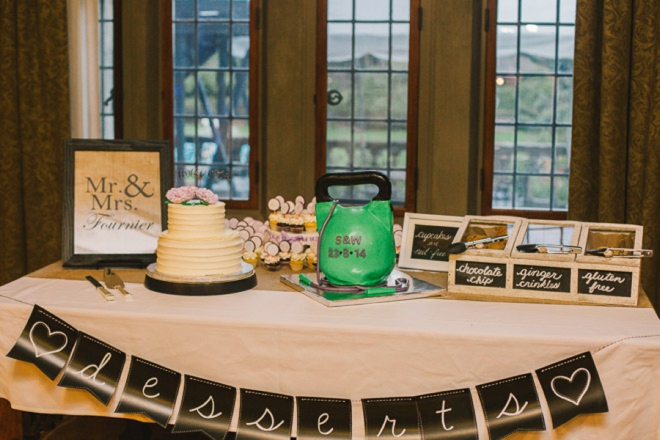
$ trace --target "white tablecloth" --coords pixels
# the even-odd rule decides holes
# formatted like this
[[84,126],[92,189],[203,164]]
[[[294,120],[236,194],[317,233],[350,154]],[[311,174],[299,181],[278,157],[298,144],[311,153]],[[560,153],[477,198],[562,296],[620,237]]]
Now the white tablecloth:
[[[6,354],[18,339],[32,308],[7,297],[38,304],[75,327],[121,350],[183,373],[238,387],[301,396],[349,398],[353,400],[354,439],[364,438],[360,398],[410,396],[468,387],[472,389],[481,439],[488,436],[474,386],[528,372],[586,351],[592,351],[608,401],[609,413],[579,416],[556,430],[551,428],[549,412],[542,398],[541,403],[549,428],[545,432],[519,433],[510,438],[557,439],[660,439],[660,322],[652,309],[479,302],[428,298],[390,303],[328,308],[297,292],[251,291],[217,297],[180,297],[154,293],[137,284],[127,284],[136,301],[105,303],[88,282],[25,277],[0,288],[0,350]],[[85,391],[58,387],[34,366],[4,356],[0,358],[0,396],[9,400],[14,408],[33,412],[124,417],[113,413],[120,393],[105,407]]]

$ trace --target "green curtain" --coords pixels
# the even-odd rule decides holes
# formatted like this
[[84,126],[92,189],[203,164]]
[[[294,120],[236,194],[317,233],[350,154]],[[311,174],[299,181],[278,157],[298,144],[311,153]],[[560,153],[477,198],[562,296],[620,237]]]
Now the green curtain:
[[0,0],[0,188],[0,285],[61,258],[62,192],[62,144],[70,134],[66,0]]
[[660,206],[660,0],[577,0],[574,78],[574,104],[569,209],[569,218],[586,221],[644,225],[644,247],[654,249],[656,256],[642,263],[642,285],[657,311],[660,312]]

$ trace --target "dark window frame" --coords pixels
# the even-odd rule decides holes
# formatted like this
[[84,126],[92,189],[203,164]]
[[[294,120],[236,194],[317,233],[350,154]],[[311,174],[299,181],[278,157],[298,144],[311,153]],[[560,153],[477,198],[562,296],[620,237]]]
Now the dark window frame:
[[[259,54],[259,23],[260,17],[259,0],[249,0],[250,15],[249,26],[250,38],[249,71],[248,82],[249,94],[248,103],[249,107],[248,114],[249,138],[250,152],[248,162],[248,171],[250,186],[247,200],[237,200],[233,199],[223,200],[228,209],[258,209],[259,179],[259,86],[258,82]],[[162,91],[163,101],[162,114],[163,122],[162,126],[164,139],[170,140],[174,149],[174,98],[173,93],[174,77],[173,54],[173,14],[172,0],[163,5],[161,16],[162,48]]]
[[[403,205],[394,206],[394,215],[401,216],[406,212],[414,212],[416,208],[416,199],[418,175],[417,163],[419,108],[419,60],[421,23],[420,19],[421,11],[420,0],[410,0],[410,24],[409,45],[407,123],[406,130],[407,134],[406,149],[406,180],[405,201]],[[327,151],[327,79],[328,75],[327,58],[327,0],[318,0],[317,5],[316,78],[316,93],[315,97],[316,109],[316,154],[315,175],[317,179],[326,173],[327,163],[326,157]]]
[[[495,173],[494,167],[496,114],[495,104],[496,96],[497,60],[496,56],[497,46],[497,20],[498,4],[497,0],[487,0],[486,11],[486,45],[485,68],[484,107],[483,152],[481,215],[493,215],[518,216],[533,219],[565,220],[569,217],[567,211],[534,209],[504,209],[492,207],[493,195],[493,184]],[[513,126],[525,126],[516,120]],[[553,118],[551,127],[559,126]],[[514,167],[513,173],[522,175],[527,174],[517,172]],[[556,100],[557,91],[555,86],[554,99]],[[553,153],[555,148],[553,138]],[[515,198],[515,184],[513,188]],[[520,75],[516,73],[511,75]]]

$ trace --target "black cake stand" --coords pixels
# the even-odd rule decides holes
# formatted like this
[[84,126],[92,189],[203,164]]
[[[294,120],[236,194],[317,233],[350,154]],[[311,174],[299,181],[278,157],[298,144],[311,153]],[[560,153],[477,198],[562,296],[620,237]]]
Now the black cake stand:
[[183,277],[173,277],[161,274],[157,270],[157,262],[148,266],[144,284],[146,288],[156,292],[175,295],[192,296],[198,296],[219,295],[235,293],[251,289],[257,286],[257,281],[256,274],[252,265],[241,261],[242,267],[240,272],[236,274],[225,276]]

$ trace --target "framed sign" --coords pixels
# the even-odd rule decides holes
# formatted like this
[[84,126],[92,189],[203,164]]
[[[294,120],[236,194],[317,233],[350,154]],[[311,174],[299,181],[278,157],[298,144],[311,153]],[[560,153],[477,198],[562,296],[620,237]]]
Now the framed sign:
[[124,140],[99,140],[69,139],[64,142],[63,265],[68,267],[133,266],[146,266],[155,260],[155,253],[158,237],[166,226],[165,192],[173,186],[173,156],[169,141]]
[[461,225],[463,217],[406,213],[404,217],[403,234],[399,258],[399,268],[419,269],[433,271],[448,271],[449,261],[449,256],[446,250],[453,240]]

